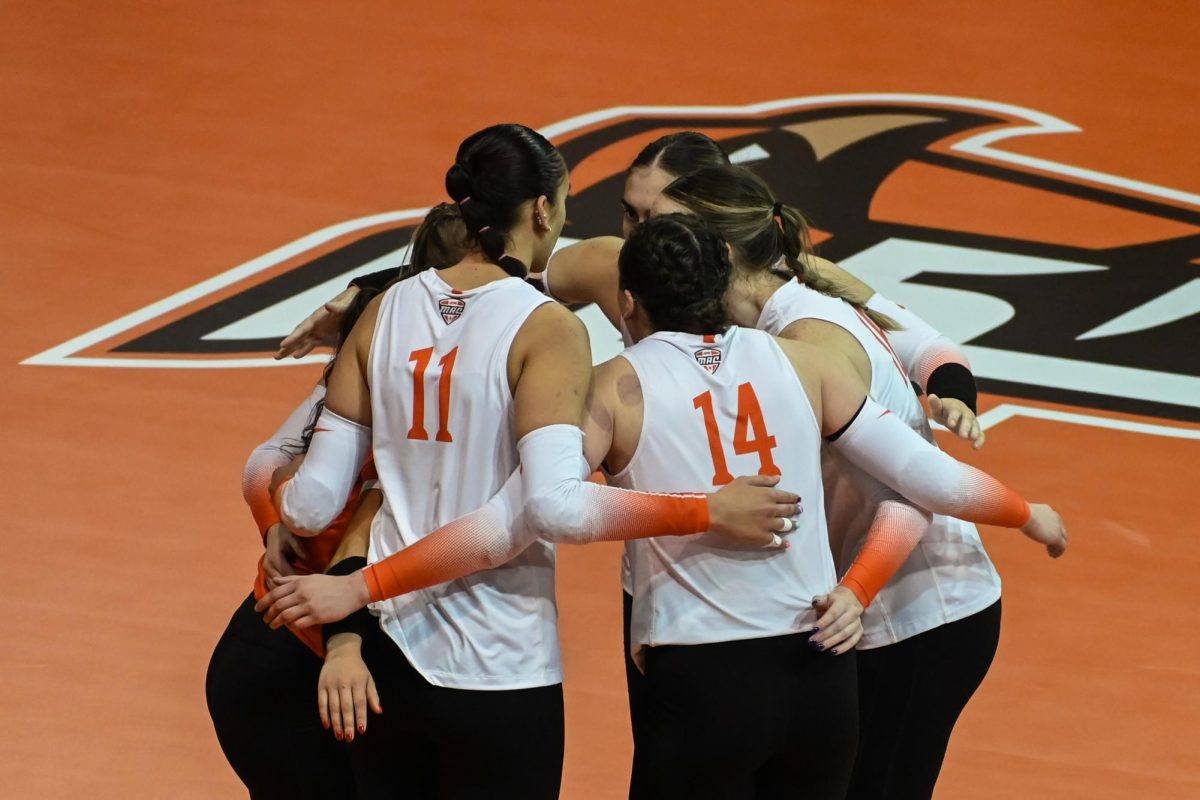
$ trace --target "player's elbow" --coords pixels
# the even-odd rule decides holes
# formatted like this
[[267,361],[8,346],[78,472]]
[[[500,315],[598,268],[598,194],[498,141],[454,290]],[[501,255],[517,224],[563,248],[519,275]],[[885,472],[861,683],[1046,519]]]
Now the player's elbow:
[[283,487],[280,505],[280,517],[292,532],[301,536],[314,536],[329,528],[341,510],[331,492],[319,485],[299,487],[292,481]]
[[539,537],[554,542],[586,543],[588,528],[584,511],[573,492],[562,490],[526,498],[525,504],[526,522]]

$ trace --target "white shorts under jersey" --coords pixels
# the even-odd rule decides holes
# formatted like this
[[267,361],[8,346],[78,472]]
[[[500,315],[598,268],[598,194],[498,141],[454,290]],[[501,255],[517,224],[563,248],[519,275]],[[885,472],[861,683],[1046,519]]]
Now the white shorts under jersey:
[[[386,501],[373,523],[369,559],[380,560],[412,544],[436,528],[484,505],[519,465],[506,364],[513,339],[530,314],[549,299],[518,278],[503,279],[469,291],[452,290],[433,269],[390,288],[382,301],[370,354],[369,372],[372,402],[374,460]],[[372,605],[381,614],[381,625],[417,670],[433,685],[467,689],[514,689],[556,684],[562,679],[554,596],[554,554],[552,546],[539,541],[503,566]]]
[[780,474],[782,488],[801,495],[804,508],[786,551],[729,545],[731,540],[708,534],[627,541],[633,580],[631,647],[636,662],[645,646],[733,641],[789,634],[810,629],[817,619],[810,601],[836,586],[836,575],[828,544],[820,476],[821,438],[818,423],[792,366],[773,338],[757,330],[733,328],[716,337],[658,332],[623,352],[639,377],[644,401],[644,418],[639,442],[628,466],[612,478],[615,486],[651,492],[710,492],[739,475]]
[[[988,556],[974,524],[935,514],[929,529],[906,562],[875,599],[862,618],[865,634],[857,647],[867,649],[891,644],[975,613],[993,604],[1000,596],[1000,578]],[[856,338],[868,354],[871,366],[870,396],[935,445],[927,418],[908,377],[887,342],[886,334],[851,304],[810,289],[793,279],[777,290],[763,307],[757,327],[775,335],[799,319],[820,319],[840,326]],[[879,498],[888,490],[827,447],[823,475],[831,546],[840,576],[848,570],[859,550],[872,521]]]

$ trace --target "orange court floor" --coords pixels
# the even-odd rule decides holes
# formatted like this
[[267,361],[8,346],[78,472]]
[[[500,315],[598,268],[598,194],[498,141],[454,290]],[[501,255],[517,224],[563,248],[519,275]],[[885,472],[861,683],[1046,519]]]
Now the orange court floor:
[[[1072,535],[1070,553],[1054,562],[1013,531],[983,532],[1004,581],[1004,628],[995,666],[956,728],[937,793],[938,798],[1200,798],[1200,540],[1195,508],[1200,459],[1200,301],[1200,80],[1194,64],[1200,9],[1187,2],[805,3],[592,2],[588,3],[182,2],[11,0],[0,6],[0,328],[11,348],[0,369],[7,396],[0,453],[5,558],[0,559],[0,795],[17,798],[221,798],[245,796],[220,752],[206,712],[202,684],[210,651],[252,581],[260,541],[238,491],[243,460],[282,420],[320,373],[316,362],[269,366],[269,345],[351,269],[391,259],[415,210],[444,199],[443,174],[463,136],[494,121],[518,121],[549,132],[575,173],[568,237],[618,232],[619,173],[640,144],[663,130],[697,126],[719,138],[812,215],[822,253],[896,287],[899,300],[946,311],[981,374],[988,444],[979,452],[943,439],[948,450],[1061,510]],[[623,798],[631,747],[624,698],[616,547],[560,548],[558,590],[566,671],[567,748],[562,797],[577,800]],[[888,271],[916,252],[919,269]]]

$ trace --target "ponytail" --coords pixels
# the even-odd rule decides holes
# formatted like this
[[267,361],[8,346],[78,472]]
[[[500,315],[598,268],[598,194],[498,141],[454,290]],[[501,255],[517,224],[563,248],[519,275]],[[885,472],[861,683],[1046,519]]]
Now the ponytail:
[[566,171],[565,161],[551,143],[538,133],[522,125],[504,124],[484,129],[469,137],[460,145],[455,162],[447,171],[445,184],[448,194],[457,204],[468,235],[474,240],[487,258],[512,276],[525,278],[530,267],[506,252],[509,231],[516,222],[520,204],[540,196],[554,197]]
[[776,200],[767,184],[753,172],[738,166],[714,166],[677,178],[663,190],[663,195],[706,221],[729,242],[738,255],[743,267],[752,272],[775,271],[786,265],[787,273],[814,290],[849,303],[865,313],[884,330],[896,330],[900,327],[891,319],[868,309],[852,299],[850,289],[818,272],[810,263],[811,249],[808,222],[799,211]]

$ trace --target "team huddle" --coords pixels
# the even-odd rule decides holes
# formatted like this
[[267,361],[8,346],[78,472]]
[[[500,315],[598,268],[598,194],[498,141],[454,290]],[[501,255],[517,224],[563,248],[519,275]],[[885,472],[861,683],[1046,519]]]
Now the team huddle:
[[[566,218],[569,168],[553,145],[533,130],[512,124],[489,127],[465,139],[445,177],[450,202],[435,206],[415,233],[406,267],[360,277],[282,342],[280,357],[332,340],[338,349],[316,388],[247,462],[243,489],[266,545],[253,591],[233,616],[211,659],[206,688],[211,715],[224,753],[253,798],[557,798],[565,732],[554,573],[556,545],[622,540],[626,675],[634,747],[630,798],[929,798],[955,722],[990,667],[1000,629],[1000,582],[973,523],[1017,528],[1057,558],[1068,546],[1059,515],[937,449],[927,415],[981,447],[974,379],[962,350],[915,315],[811,251],[805,218],[702,133],[672,133],[647,145],[625,175],[623,236],[590,239],[554,251]],[[626,340],[623,353],[593,368],[587,330],[566,305],[595,303]]]

